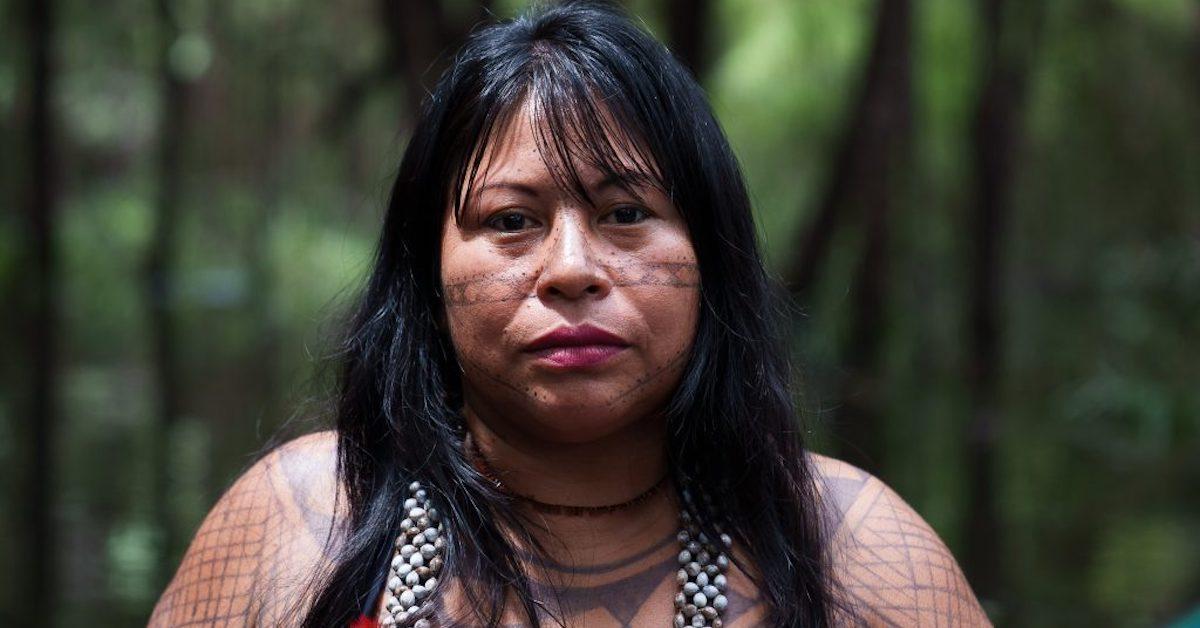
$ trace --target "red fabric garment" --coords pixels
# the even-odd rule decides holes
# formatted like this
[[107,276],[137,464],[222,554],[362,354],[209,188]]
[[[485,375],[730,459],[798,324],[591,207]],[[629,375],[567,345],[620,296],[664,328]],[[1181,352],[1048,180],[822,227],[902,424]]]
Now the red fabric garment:
[[377,620],[364,614],[359,616],[359,617],[351,622],[349,628],[380,628]]

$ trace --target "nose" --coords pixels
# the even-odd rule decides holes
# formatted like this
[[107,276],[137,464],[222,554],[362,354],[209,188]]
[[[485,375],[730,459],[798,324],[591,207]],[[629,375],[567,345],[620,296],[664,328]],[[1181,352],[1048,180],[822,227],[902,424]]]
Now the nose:
[[571,212],[560,212],[547,242],[543,267],[536,286],[537,295],[541,300],[563,299],[574,300],[587,297],[602,298],[612,289],[611,280],[594,255],[592,238],[586,219]]

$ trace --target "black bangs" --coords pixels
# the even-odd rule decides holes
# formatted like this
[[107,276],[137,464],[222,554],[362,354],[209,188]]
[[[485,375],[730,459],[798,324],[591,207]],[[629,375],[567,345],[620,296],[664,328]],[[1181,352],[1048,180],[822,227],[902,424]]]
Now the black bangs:
[[[671,198],[672,183],[660,165],[671,148],[654,143],[655,138],[670,137],[678,131],[670,128],[652,128],[654,124],[670,118],[663,112],[648,110],[642,105],[655,101],[638,97],[655,89],[630,69],[627,49],[609,58],[602,47],[582,51],[540,36],[545,34],[534,30],[523,43],[525,62],[515,74],[487,67],[489,60],[501,64],[500,59],[480,58],[480,106],[474,123],[475,133],[463,128],[456,136],[473,139],[451,158],[452,170],[450,198],[454,200],[454,218],[459,220],[465,200],[472,198],[485,156],[517,124],[531,124],[538,150],[557,186],[577,202],[593,205],[588,186],[610,182],[641,201],[639,191],[655,187]],[[595,181],[584,175],[583,170],[594,171]]]

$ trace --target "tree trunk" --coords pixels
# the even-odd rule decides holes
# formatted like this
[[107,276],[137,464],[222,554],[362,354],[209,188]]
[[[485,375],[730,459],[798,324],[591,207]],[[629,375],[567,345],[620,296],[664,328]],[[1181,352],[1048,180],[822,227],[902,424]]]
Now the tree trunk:
[[[275,47],[266,53],[263,75],[277,78],[264,87],[260,145],[263,149],[258,158],[259,169],[255,176],[261,193],[250,224],[246,262],[249,278],[248,313],[258,331],[250,363],[255,365],[252,395],[259,416],[234,427],[240,431],[229,441],[237,444],[238,454],[242,454],[246,443],[256,443],[257,436],[255,426],[262,424],[268,433],[279,421],[278,390],[278,364],[280,337],[274,306],[275,285],[271,252],[271,228],[277,214],[283,187],[281,171],[287,159],[286,109],[284,88],[287,84],[285,50]],[[283,25],[277,25],[276,33],[285,32]]]
[[[1041,8],[1031,3],[1014,3],[1003,0],[980,0],[984,36],[982,55],[983,78],[976,105],[972,134],[975,172],[974,213],[971,222],[970,275],[967,378],[970,396],[971,424],[969,428],[967,542],[964,565],[976,591],[984,601],[999,594],[1002,545],[996,492],[995,450],[1002,420],[999,404],[999,390],[1003,360],[1003,252],[1010,215],[1014,155],[1019,139],[1018,128],[1030,60],[1034,57],[1041,21]],[[1031,39],[1020,46],[1006,45],[1010,27]],[[1015,28],[1014,18],[1024,18],[1022,28]]]
[[690,69],[697,80],[702,83],[710,68],[709,29],[710,21],[709,16],[712,9],[711,0],[670,0],[667,7],[668,35],[673,53]]
[[888,183],[877,177],[893,179],[891,168],[898,164],[903,165],[907,157],[897,153],[907,150],[907,137],[911,132],[911,4],[909,0],[878,0],[873,41],[852,114],[848,118],[837,150],[832,172],[814,218],[801,235],[785,280],[803,305],[826,263],[837,228],[852,217],[854,211],[873,207],[874,200],[883,198],[886,203]]
[[425,77],[429,74],[436,78],[434,67],[439,65],[438,56],[450,43],[453,31],[447,21],[442,3],[438,0],[418,0],[400,3],[389,0],[380,0],[380,7],[385,17],[383,22],[387,30],[389,46],[391,53],[390,65],[394,73],[402,78],[409,117],[415,117],[425,93]]
[[1193,25],[1192,56],[1193,65],[1192,63],[1193,80],[1192,84],[1196,89],[1200,89],[1200,0],[1197,0],[1194,4],[1192,12],[1193,16],[1192,25]]
[[58,413],[56,399],[58,358],[57,347],[59,318],[58,289],[58,258],[54,241],[57,207],[57,156],[54,143],[55,123],[52,108],[55,69],[52,56],[55,31],[55,4],[50,0],[30,0],[26,5],[30,52],[29,143],[29,192],[26,216],[29,247],[29,300],[28,317],[25,323],[31,384],[28,432],[31,444],[26,474],[25,515],[19,518],[26,523],[27,550],[26,569],[19,580],[27,587],[20,605],[27,626],[49,623],[44,614],[55,608],[56,590],[54,575],[58,562],[52,501],[55,490],[55,460]]
[[844,133],[830,181],[815,218],[802,238],[803,242],[788,280],[801,304],[806,306],[814,283],[827,259],[837,226],[851,218],[862,217],[865,223],[862,255],[853,289],[855,306],[843,360],[846,371],[840,393],[842,404],[833,422],[842,457],[866,470],[877,471],[882,451],[879,390],[881,352],[886,311],[889,268],[889,225],[894,208],[906,197],[907,168],[911,161],[912,106],[911,101],[911,0],[880,0],[877,9],[873,41],[856,105]]
[[384,32],[385,52],[379,62],[366,71],[348,79],[338,89],[332,105],[324,115],[321,125],[327,134],[336,135],[344,129],[347,121],[351,120],[370,91],[383,83],[399,78],[404,93],[406,110],[403,114],[409,121],[416,118],[426,90],[448,65],[449,56],[479,20],[493,19],[494,0],[484,0],[474,3],[478,8],[467,21],[456,21],[447,15],[440,0],[415,0],[403,2],[392,0],[378,0],[377,10]]
[[881,387],[882,376],[881,372],[883,333],[886,324],[889,268],[889,224],[892,207],[890,198],[882,197],[868,210],[863,251],[853,288],[855,310],[853,322],[844,353],[843,363],[847,373],[841,396],[842,404],[836,414],[835,424],[842,438],[841,455],[847,461],[873,473],[879,473],[885,446],[883,439],[881,414],[884,403]]
[[144,267],[147,315],[150,325],[156,387],[156,435],[154,447],[155,489],[155,517],[161,538],[157,580],[164,587],[183,548],[172,505],[172,473],[171,464],[172,436],[181,407],[181,379],[172,296],[175,283],[179,208],[182,196],[182,163],[186,123],[187,86],[170,65],[170,49],[181,33],[171,13],[169,0],[158,0],[161,34],[159,65],[160,79],[161,120],[157,169],[158,189],[155,227]]

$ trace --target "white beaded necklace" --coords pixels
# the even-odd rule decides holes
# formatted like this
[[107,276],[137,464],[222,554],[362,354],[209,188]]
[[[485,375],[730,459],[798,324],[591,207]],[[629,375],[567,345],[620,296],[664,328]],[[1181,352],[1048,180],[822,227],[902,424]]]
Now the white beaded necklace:
[[[402,531],[397,538],[389,570],[380,625],[390,627],[432,628],[436,622],[432,601],[444,565],[445,529],[440,513],[430,502],[428,493],[418,481],[408,485],[409,496],[403,504],[407,516],[401,523]],[[721,616],[728,603],[726,596],[729,559],[726,552],[732,545],[730,535],[720,532],[719,546],[712,542],[697,526],[692,512],[695,508],[689,491],[685,489],[681,491],[685,506],[680,513],[680,530],[676,536],[681,548],[678,558],[680,568],[676,576],[679,589],[674,601],[676,611],[672,625],[676,628],[695,627],[723,628]]]

